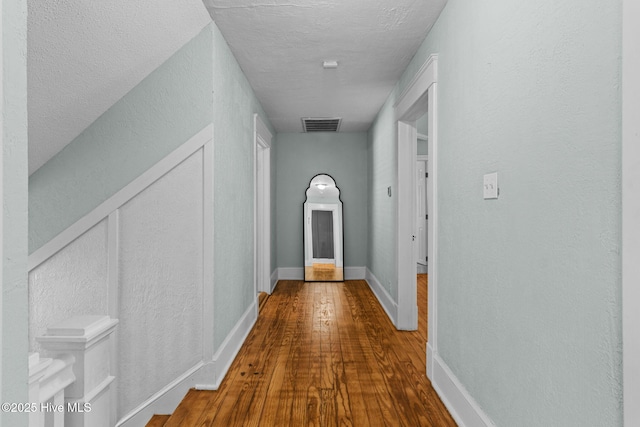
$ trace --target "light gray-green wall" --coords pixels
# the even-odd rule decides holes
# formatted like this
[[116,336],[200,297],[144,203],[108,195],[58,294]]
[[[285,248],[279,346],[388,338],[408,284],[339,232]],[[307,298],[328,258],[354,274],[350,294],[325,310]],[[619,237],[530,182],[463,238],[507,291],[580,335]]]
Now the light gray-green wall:
[[[396,238],[397,174],[397,151],[396,147],[397,125],[394,121],[393,103],[397,95],[397,86],[378,114],[368,133],[368,195],[369,199],[368,218],[368,236],[369,242],[367,254],[367,261],[369,269],[394,300],[397,302]],[[388,195],[388,187],[391,187],[391,196]]]
[[[28,402],[27,382],[28,374],[27,358],[28,342],[27,267],[27,112],[27,64],[26,55],[27,5],[25,0],[0,2],[2,41],[0,45],[2,58],[1,121],[2,160],[0,185],[3,199],[2,222],[2,265],[0,269],[2,276],[0,293],[0,397],[2,402]],[[0,426],[22,427],[28,425],[27,414],[9,413],[3,411],[0,415]]]
[[[381,183],[392,182],[395,169],[391,135],[393,102],[432,52],[439,54],[438,90],[439,146],[438,352],[440,356],[479,405],[498,426],[622,426],[620,262],[620,167],[621,161],[620,108],[621,1],[588,0],[517,2],[494,0],[450,0],[370,131],[371,152],[370,167]],[[377,274],[395,273],[394,269],[381,265],[380,252],[392,256],[394,234],[385,231],[391,215],[382,210],[387,206],[376,199],[372,207],[370,264]],[[482,174],[499,171],[500,199],[482,200]],[[374,154],[386,152],[388,156],[384,162]]]
[[317,174],[326,173],[333,177],[341,193],[340,197],[343,203],[344,241],[344,263],[346,267],[366,265],[367,229],[367,136],[364,132],[342,133],[281,133],[277,135],[276,149],[277,167],[276,179],[277,191],[276,213],[277,219],[277,259],[278,267],[304,267],[303,238],[303,204],[305,200],[305,193],[311,179]]
[[212,88],[211,70],[212,58],[212,26],[207,26],[194,38],[116,103],[60,152],[29,177],[29,251],[33,252],[133,180],[211,122]]
[[214,122],[214,222],[215,231],[214,263],[215,305],[214,346],[218,347],[254,300],[253,267],[253,170],[254,166],[253,113],[259,113],[266,124],[271,127],[250,86],[214,22],[194,38],[114,105],[63,150],[32,175],[29,181],[30,223],[29,240],[31,253],[40,247],[137,177],[210,123]]
[[213,33],[213,111],[214,133],[214,225],[215,229],[214,266],[215,292],[214,297],[215,333],[214,344],[217,349],[255,298],[254,291],[254,243],[253,239],[254,227],[254,123],[253,114],[258,113],[267,126],[271,127],[250,85],[216,26],[212,23]]

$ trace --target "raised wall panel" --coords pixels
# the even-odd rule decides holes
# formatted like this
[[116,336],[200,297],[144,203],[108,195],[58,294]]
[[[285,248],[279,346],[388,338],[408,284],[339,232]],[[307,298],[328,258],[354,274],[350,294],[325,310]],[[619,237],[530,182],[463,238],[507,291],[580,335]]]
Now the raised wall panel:
[[118,335],[119,356],[118,377],[118,414],[122,416],[202,360],[202,327],[203,321],[202,292],[203,203],[202,150],[199,150],[178,166],[120,208],[119,290],[120,321]]

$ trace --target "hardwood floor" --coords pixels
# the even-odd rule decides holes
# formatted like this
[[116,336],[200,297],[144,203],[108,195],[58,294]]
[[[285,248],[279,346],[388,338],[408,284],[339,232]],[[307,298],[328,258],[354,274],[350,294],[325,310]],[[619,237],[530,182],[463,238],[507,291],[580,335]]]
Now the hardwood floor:
[[305,281],[343,281],[343,268],[339,268],[332,264],[312,264],[314,265],[305,267]]
[[164,426],[339,426],[456,426],[425,375],[426,311],[426,275],[418,280],[420,326],[417,332],[396,331],[365,281],[323,282],[280,281],[274,292],[266,301],[255,325],[218,391],[190,391]]

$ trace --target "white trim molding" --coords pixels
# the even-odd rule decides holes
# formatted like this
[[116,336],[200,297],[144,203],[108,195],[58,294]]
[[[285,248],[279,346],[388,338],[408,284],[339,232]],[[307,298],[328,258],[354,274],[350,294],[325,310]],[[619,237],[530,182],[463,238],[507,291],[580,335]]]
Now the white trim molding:
[[185,396],[189,389],[194,388],[199,380],[204,364],[200,362],[153,395],[148,399],[119,420],[116,424],[116,427],[135,427],[145,425],[154,414],[161,413],[172,413]]
[[184,160],[201,148],[207,143],[212,141],[213,131],[213,125],[209,125],[203,129],[136,179],[94,209],[34,252],[28,258],[28,271],[32,270],[79,237],[94,226],[177,166]]
[[623,0],[622,27],[622,200],[622,293],[623,351],[623,414],[625,426],[639,425],[640,419],[640,345],[640,312],[638,308],[640,301],[640,265],[638,261],[640,257],[640,199],[638,195],[640,188],[640,124],[638,120],[640,113],[640,32],[640,3],[634,0]]
[[[120,318],[121,278],[119,267],[121,261],[120,208],[171,172],[192,156],[202,153],[202,160],[198,167],[202,167],[202,182],[198,181],[202,186],[202,243],[202,333],[202,348],[201,361],[165,386],[124,416],[116,425],[132,426],[145,424],[152,414],[172,412],[190,388],[204,384],[206,388],[216,387],[225,373],[232,359],[255,322],[256,316],[245,314],[225,341],[225,347],[214,354],[214,316],[213,249],[214,245],[213,222],[213,125],[208,125],[140,176],[61,233],[30,256],[28,262],[29,271],[37,268],[106,218],[106,238],[108,313],[113,318]],[[117,373],[118,361],[117,338],[111,348],[111,372]],[[248,311],[256,312],[256,307],[253,303]],[[118,399],[113,399],[113,411]],[[115,381],[110,388],[117,388]]]
[[365,280],[366,280],[370,288],[376,297],[392,323],[397,327],[397,322],[398,306],[391,296],[372,272],[367,267]]
[[[300,267],[281,267],[274,270],[271,276],[272,290],[275,289],[278,280],[297,280],[304,281],[304,268]],[[366,280],[367,276],[367,267],[352,266],[344,267],[344,280]]]
[[432,356],[434,359],[433,372],[431,380],[434,388],[458,425],[462,427],[495,427],[495,425],[487,415],[482,410],[446,364],[437,354]]
[[250,305],[220,346],[214,355],[215,365],[215,382],[212,384],[199,384],[195,387],[199,389],[217,390],[229,369],[232,363],[254,325],[257,319],[258,308],[256,299],[251,305]]
[[367,267],[357,267],[351,266],[353,267],[344,267],[344,280],[366,280],[366,273]]
[[[191,387],[201,390],[217,390],[219,386],[249,333],[257,320],[255,303],[252,303],[229,334],[213,357],[213,363],[200,362],[177,378],[126,415],[117,423],[115,427],[133,427],[143,425],[150,419],[153,414],[162,413],[173,413]],[[209,381],[213,378],[213,383]]]
[[427,183],[428,207],[428,240],[429,308],[428,313],[429,337],[435,350],[437,343],[436,329],[437,319],[436,295],[437,289],[437,201],[437,162],[438,158],[437,141],[437,55],[431,55],[426,61],[402,93],[395,105],[395,116],[398,126],[397,163],[397,202],[396,237],[397,250],[396,257],[398,291],[397,306],[397,320],[396,327],[401,330],[416,330],[418,323],[417,296],[417,287],[415,276],[417,269],[415,246],[416,228],[415,214],[416,210],[416,184],[417,140],[416,120],[427,113],[428,118],[428,156],[427,169],[430,177]]
[[271,162],[271,146],[272,134],[257,113],[254,116],[254,236],[254,294],[261,292],[271,292],[269,271],[271,267]]

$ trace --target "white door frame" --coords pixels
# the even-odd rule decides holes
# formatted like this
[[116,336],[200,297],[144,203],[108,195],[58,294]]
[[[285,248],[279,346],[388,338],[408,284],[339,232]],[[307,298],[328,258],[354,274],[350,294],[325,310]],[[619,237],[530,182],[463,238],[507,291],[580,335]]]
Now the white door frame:
[[[427,162],[425,166],[425,173],[427,168],[428,162],[428,155],[424,155],[418,154],[417,157],[417,162],[418,162],[422,161]],[[425,178],[425,192],[427,191],[427,187],[426,186],[428,182],[428,180],[426,176]],[[416,253],[420,254],[420,252],[419,248],[416,248]],[[420,237],[418,237],[417,241],[420,241]],[[428,202],[427,204],[427,213],[428,211]],[[428,256],[428,250],[427,252],[427,258]],[[427,220],[427,225],[428,223],[428,218]],[[427,215],[428,217],[428,212]],[[416,226],[417,228],[417,223]]]
[[[4,281],[4,266],[3,261],[4,255],[3,251],[4,241],[4,231],[3,227],[4,211],[4,183],[3,179],[4,173],[4,169],[3,165],[4,159],[3,155],[4,149],[3,140],[4,130],[4,96],[3,89],[4,85],[3,68],[4,49],[3,40],[3,32],[0,28],[0,343],[4,343],[3,336],[4,338],[3,307]],[[3,16],[3,1],[0,0],[0,22],[2,22]],[[0,344],[0,360],[4,360],[2,347]],[[2,384],[2,370],[0,367],[0,384]]]
[[257,297],[258,292],[271,293],[271,274],[270,270],[271,264],[271,194],[270,190],[271,184],[270,154],[272,135],[258,114],[254,114],[254,141],[255,145],[254,154],[254,242],[254,293]]
[[640,126],[637,119],[640,115],[640,35],[640,3],[634,0],[623,0],[622,27],[622,192],[622,292],[623,346],[623,376],[624,426],[636,425],[640,419],[640,340],[640,279],[640,213],[640,147]]
[[[437,239],[437,161],[438,157],[437,144],[437,55],[431,55],[420,69],[404,91],[395,105],[395,113],[398,129],[398,141],[397,145],[398,163],[397,240],[396,260],[398,295],[398,312],[395,326],[401,330],[416,330],[418,323],[416,272],[418,267],[414,249],[416,230],[415,212],[417,141],[416,120],[427,112],[428,116],[428,147],[429,159],[427,167],[430,178],[427,183],[428,205],[428,251],[430,259],[428,266],[429,283],[428,292],[429,305],[428,312],[428,352],[435,352],[437,340]],[[428,357],[427,373],[432,372],[433,357]]]

